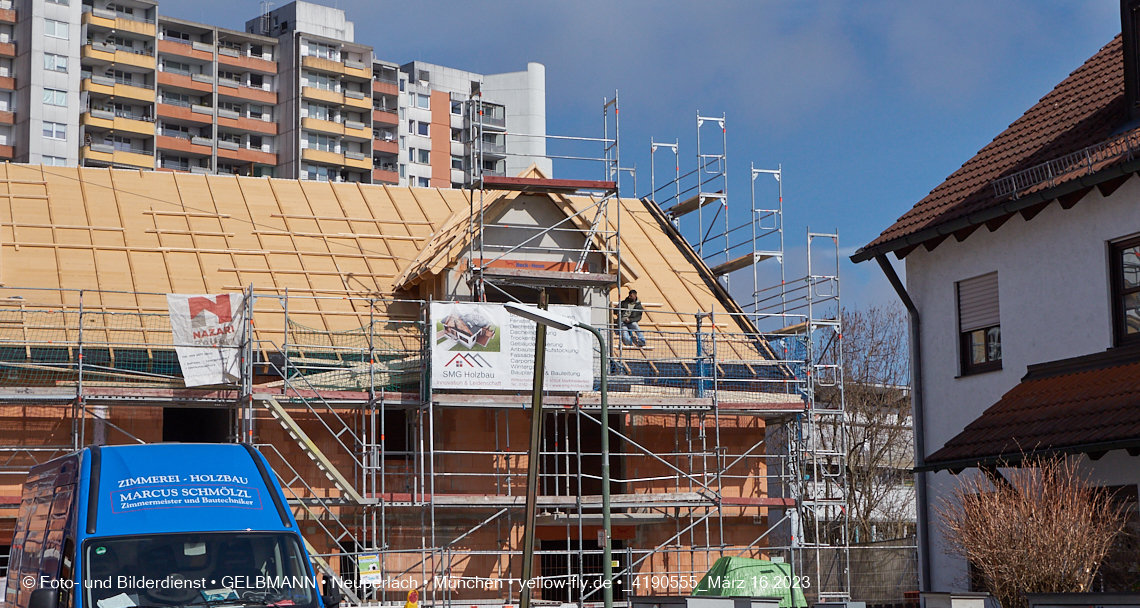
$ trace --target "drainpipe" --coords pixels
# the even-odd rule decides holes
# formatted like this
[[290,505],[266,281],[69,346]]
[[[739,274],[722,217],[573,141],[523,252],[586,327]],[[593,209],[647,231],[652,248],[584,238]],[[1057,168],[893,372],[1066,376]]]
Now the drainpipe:
[[[910,371],[911,377],[912,417],[914,433],[915,461],[916,467],[922,467],[925,463],[925,434],[923,400],[922,371],[919,312],[891,264],[884,254],[876,254],[875,258],[907,310],[909,319]],[[931,592],[930,544],[927,476],[927,472],[916,472],[915,476],[916,498],[916,528],[918,548],[920,592]]]

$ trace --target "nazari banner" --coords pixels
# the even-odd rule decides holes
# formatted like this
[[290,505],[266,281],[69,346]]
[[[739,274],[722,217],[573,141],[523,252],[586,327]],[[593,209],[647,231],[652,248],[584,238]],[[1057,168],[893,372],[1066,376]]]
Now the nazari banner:
[[186,386],[195,386],[233,383],[240,379],[240,349],[244,341],[246,308],[243,294],[197,295],[167,294],[173,339]]
[[[513,390],[528,391],[533,388],[534,358],[536,323],[511,314],[500,304],[457,302],[432,302],[430,307],[432,328],[432,388],[455,388],[473,390]],[[593,358],[594,336],[585,330],[575,328],[568,331],[548,330],[545,369],[544,390],[559,391],[593,391]],[[550,311],[583,323],[589,323],[589,308],[577,306],[550,306]]]

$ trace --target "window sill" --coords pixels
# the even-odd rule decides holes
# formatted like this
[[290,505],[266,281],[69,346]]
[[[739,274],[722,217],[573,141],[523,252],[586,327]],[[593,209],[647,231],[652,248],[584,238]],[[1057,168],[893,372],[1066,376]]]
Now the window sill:
[[1000,360],[995,365],[991,363],[981,367],[977,367],[966,371],[962,371],[959,375],[955,376],[955,379],[959,379],[986,374],[988,373],[999,372],[1003,369]]

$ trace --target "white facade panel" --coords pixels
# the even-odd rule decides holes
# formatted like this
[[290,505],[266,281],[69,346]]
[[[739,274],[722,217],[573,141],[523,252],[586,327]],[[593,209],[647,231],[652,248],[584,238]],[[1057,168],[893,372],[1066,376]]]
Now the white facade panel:
[[[963,242],[947,239],[932,252],[917,247],[905,260],[907,289],[919,310],[921,321],[926,450],[927,456],[941,447],[1021,381],[1029,365],[1102,352],[1113,345],[1108,242],[1140,233],[1140,180],[1133,178],[1106,199],[1095,189],[1069,211],[1053,203],[1029,222],[1016,215],[995,232],[979,229]],[[1002,370],[965,376],[960,375],[959,331],[955,289],[958,282],[996,271],[1001,310]],[[947,554],[935,508],[962,479],[942,471],[929,476],[930,551],[934,591],[965,590],[967,582],[965,561]],[[1140,470],[1135,459],[1113,452],[1098,462],[1088,464],[1096,482],[1106,484],[1140,483]]]

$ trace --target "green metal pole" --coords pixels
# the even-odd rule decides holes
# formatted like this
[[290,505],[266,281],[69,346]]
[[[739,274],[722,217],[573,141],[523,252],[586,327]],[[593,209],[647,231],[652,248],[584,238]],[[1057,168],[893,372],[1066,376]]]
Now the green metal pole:
[[603,590],[604,608],[613,608],[613,568],[611,548],[610,469],[608,407],[608,360],[605,340],[599,329],[579,322],[576,326],[591,331],[599,342],[600,360],[600,410],[602,465],[602,509],[604,538],[603,555]]
[[[538,479],[541,443],[543,432],[543,407],[542,400],[547,326],[536,322],[536,334],[531,415],[531,430],[528,460],[527,489],[524,528],[522,573],[521,578],[520,608],[529,608],[532,590],[530,586],[533,573],[533,555],[537,505]],[[539,295],[539,309],[547,309],[546,291],[542,288]]]

